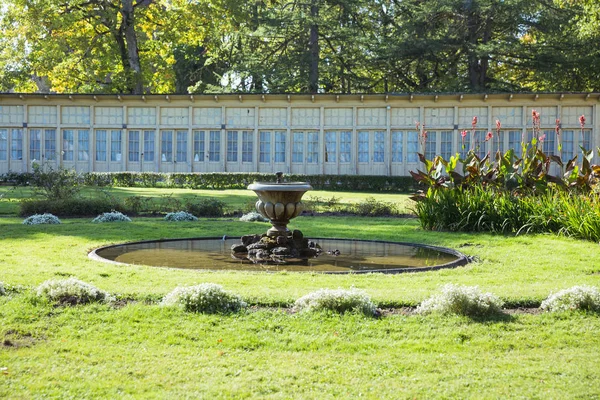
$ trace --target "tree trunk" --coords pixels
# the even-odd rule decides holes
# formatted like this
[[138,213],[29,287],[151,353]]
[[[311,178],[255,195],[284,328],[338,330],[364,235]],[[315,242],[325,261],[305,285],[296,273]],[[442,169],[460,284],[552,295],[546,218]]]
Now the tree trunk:
[[319,48],[318,35],[319,27],[316,21],[317,21],[318,13],[319,9],[317,4],[317,0],[312,0],[310,9],[311,17],[311,21],[309,43],[309,53],[310,57],[309,62],[309,78],[308,91],[311,93],[317,93],[319,88]]
[[[128,62],[123,65],[128,77],[128,90],[133,94],[143,94],[143,79],[138,47],[137,36],[135,30],[134,7],[133,0],[122,0],[122,7],[120,11],[122,18],[121,24],[119,28],[121,39],[125,41],[127,54],[127,58]],[[118,45],[122,50],[122,44]],[[123,60],[123,50],[122,53]]]

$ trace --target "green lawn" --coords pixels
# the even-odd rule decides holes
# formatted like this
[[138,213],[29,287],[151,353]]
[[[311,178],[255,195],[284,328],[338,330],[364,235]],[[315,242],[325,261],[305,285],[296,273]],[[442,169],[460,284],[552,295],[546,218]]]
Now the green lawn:
[[[132,223],[96,225],[88,219],[65,219],[61,225],[23,226],[19,217],[0,217],[0,280],[14,289],[0,299],[0,398],[353,398],[361,396],[368,398],[600,398],[600,317],[596,314],[512,314],[490,319],[393,314],[377,319],[353,316],[291,314],[284,308],[306,293],[322,288],[362,288],[382,307],[414,306],[447,283],[476,285],[503,298],[510,307],[538,305],[550,292],[580,284],[600,285],[599,244],[548,235],[509,237],[493,235],[421,231],[415,219],[342,217],[299,217],[291,223],[310,237],[346,237],[427,243],[454,248],[478,259],[473,264],[455,269],[400,275],[373,274],[336,276],[307,273],[265,273],[205,272],[105,264],[87,259],[88,250],[106,244],[145,239],[237,235],[265,231],[267,223],[243,223],[233,219],[203,219],[195,223],[168,223],[156,218],[135,218]],[[218,283],[244,297],[253,306],[249,311],[229,316],[196,315],[157,306],[157,300],[176,287],[204,282]],[[74,276],[127,300],[118,306],[93,305],[59,308],[36,300],[32,289],[46,279]],[[226,191],[225,198],[233,196],[252,198],[243,191]],[[182,196],[199,192],[168,190]],[[137,189],[116,189],[125,195]],[[345,199],[370,194],[343,195]]]
[[[215,190],[147,188],[121,188],[117,187],[105,188],[95,188],[87,187],[82,190],[81,195],[85,197],[105,196],[105,193],[122,200],[131,196],[139,196],[159,198],[164,197],[171,197],[183,200],[197,197],[214,198],[224,201],[229,209],[236,210],[248,208],[256,202],[256,195],[250,190]],[[335,198],[341,203],[347,204],[358,203],[370,197],[376,198],[377,200],[396,204],[408,214],[411,201],[408,199],[409,195],[405,194],[381,193],[358,193],[323,191],[309,191],[305,196],[304,200],[328,200]],[[22,187],[0,186],[0,216],[18,214],[19,202],[24,199],[33,197],[33,189],[29,187]]]

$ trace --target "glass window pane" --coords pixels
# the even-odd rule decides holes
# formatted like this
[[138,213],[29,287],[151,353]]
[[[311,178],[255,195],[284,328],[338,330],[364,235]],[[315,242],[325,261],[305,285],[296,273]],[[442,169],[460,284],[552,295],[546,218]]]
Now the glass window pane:
[[407,162],[414,163],[418,162],[419,140],[418,136],[418,132],[414,131],[408,131],[407,134]]
[[318,132],[307,132],[307,156],[306,161],[311,164],[319,162],[319,136]]
[[428,132],[426,143],[425,157],[429,160],[432,160],[436,155],[437,136],[437,132]]
[[262,163],[270,163],[271,161],[270,151],[271,147],[271,132],[267,131],[261,131],[259,139],[260,139],[259,147],[260,153],[259,161]]
[[194,131],[194,162],[204,162],[205,146],[205,131]]
[[238,131],[227,131],[227,162],[237,162],[238,156]]
[[376,131],[374,134],[374,152],[373,154],[374,162],[379,163],[384,163],[385,147],[385,131]]
[[293,132],[293,137],[292,161],[292,162],[297,163],[304,163],[304,132]]
[[45,134],[44,143],[44,154],[41,155],[45,160],[52,161],[56,160],[56,129],[46,129],[44,133]]
[[30,129],[29,131],[30,141],[29,139],[30,148],[30,152],[29,157],[32,162],[41,160],[41,141],[42,131],[39,129]]
[[121,136],[121,131],[119,130],[112,130],[111,133],[111,161],[113,161],[117,162],[122,160],[122,154],[121,147],[122,149]]
[[150,162],[154,161],[155,145],[155,131],[147,130],[144,133],[144,139],[143,160],[146,162]]
[[352,137],[352,131],[344,131],[340,133],[340,162],[347,163],[351,162]]
[[358,131],[358,161],[361,163],[369,163],[369,132],[365,131]]
[[445,160],[449,160],[449,159],[452,155],[452,140],[453,132],[451,131],[442,131],[441,134],[441,150],[440,154]]
[[140,132],[138,131],[128,131],[129,138],[128,149],[128,160],[131,162],[140,162],[139,154],[140,136],[139,138]]
[[282,163],[284,163],[286,158],[285,155],[286,141],[286,137],[285,132],[280,131],[276,131],[278,132],[275,132],[275,162]]
[[220,139],[221,131],[210,131],[209,154],[209,161],[217,162],[220,161]]
[[242,140],[243,140],[242,147],[242,162],[252,162],[253,158],[253,150],[254,136],[252,131],[243,131]]
[[78,130],[78,161],[85,161],[89,160],[89,130]]
[[107,141],[107,131],[105,130],[97,130],[96,133],[96,161],[106,161]]
[[574,130],[563,130],[562,133],[562,148],[561,157],[563,160],[563,162],[566,162],[574,157]]
[[188,132],[183,130],[176,131],[176,148],[177,146],[176,161],[179,162],[187,162],[187,144]]
[[8,158],[7,147],[8,149],[8,130],[6,129],[0,129],[0,160],[5,162]]
[[74,130],[63,130],[63,158],[62,156],[63,161],[73,161],[74,143]]
[[392,131],[392,162],[403,162],[403,131]]
[[173,162],[173,131],[161,131],[161,162]]
[[325,162],[329,163],[333,163],[337,162],[337,145],[336,140],[337,132],[331,131],[327,131],[329,132],[325,132]]

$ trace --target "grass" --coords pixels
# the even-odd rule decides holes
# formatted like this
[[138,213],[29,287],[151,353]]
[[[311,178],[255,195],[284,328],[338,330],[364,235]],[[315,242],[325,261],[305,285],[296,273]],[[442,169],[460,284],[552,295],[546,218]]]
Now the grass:
[[[499,296],[511,306],[536,306],[553,291],[576,285],[600,285],[600,267],[597,244],[551,235],[509,236],[422,231],[415,219],[342,217],[298,217],[291,224],[311,237],[348,237],[426,243],[456,248],[478,260],[461,268],[411,274],[389,275],[374,274],[341,276],[289,273],[204,272],[106,264],[90,260],[86,252],[100,245],[145,239],[237,235],[265,231],[269,224],[240,222],[233,219],[201,219],[197,222],[170,224],[158,218],[135,218],[131,224],[92,224],[90,219],[64,219],[62,225],[24,226],[21,218],[0,217],[0,281],[7,284],[9,296],[0,296],[0,398],[351,398],[497,398],[501,397],[600,398],[600,317],[594,313],[505,315],[487,319],[393,314],[377,319],[353,315],[291,315],[279,306],[289,306],[298,298],[321,288],[362,288],[381,307],[416,305],[447,283],[474,285]],[[179,285],[189,286],[205,282],[219,283],[254,306],[249,312],[226,316],[193,314],[156,305],[159,299]],[[57,307],[33,298],[33,288],[47,279],[75,277],[127,300],[118,306],[96,305]],[[212,195],[236,196],[229,191]]]
[[[211,190],[146,188],[105,188],[101,189],[88,187],[82,190],[81,195],[87,197],[103,196],[107,193],[121,200],[131,196],[159,197],[171,197],[182,200],[200,197],[213,198],[226,202],[228,208],[233,210],[246,209],[254,206],[257,198],[253,192],[246,190]],[[358,203],[372,196],[380,201],[395,203],[402,209],[408,210],[410,204],[409,195],[405,194],[375,193],[355,193],[324,191],[310,191],[305,196],[305,200],[315,199],[328,200],[334,197],[339,199],[339,203],[346,204]],[[20,200],[34,197],[33,189],[29,187],[22,187],[0,186],[0,216],[17,215]]]

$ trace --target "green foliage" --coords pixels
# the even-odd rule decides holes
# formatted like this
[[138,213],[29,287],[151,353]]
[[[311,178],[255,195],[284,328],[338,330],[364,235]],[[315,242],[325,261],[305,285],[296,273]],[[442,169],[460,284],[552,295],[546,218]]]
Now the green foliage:
[[224,211],[226,203],[220,200],[212,198],[205,198],[199,200],[186,202],[185,207],[186,211],[198,217],[220,217],[224,215]]
[[[600,201],[595,189],[600,178],[600,166],[591,164],[593,152],[583,150],[583,162],[578,166],[576,157],[564,163],[559,156],[548,156],[533,144],[529,147],[523,143],[523,158],[517,158],[513,150],[497,154],[493,162],[487,156],[481,159],[471,150],[464,160],[456,156],[447,161],[438,155],[434,160],[426,160],[423,155],[419,155],[426,171],[410,172],[415,179],[428,189],[410,198],[416,201],[414,211],[424,229],[508,233],[537,232],[553,232],[595,241],[600,240]],[[553,163],[562,174],[556,177],[550,173]],[[462,175],[456,171],[458,164],[462,164]]]
[[34,171],[31,177],[30,184],[36,189],[37,193],[49,200],[62,200],[71,199],[77,196],[80,192],[83,181],[83,177],[74,170],[62,168],[54,169],[47,166],[41,166],[38,164],[33,164]]
[[165,306],[177,306],[182,307],[185,311],[210,314],[224,314],[238,312],[248,306],[238,295],[225,291],[221,285],[209,283],[204,283],[199,285],[190,287],[178,287],[164,297],[161,304]]
[[389,216],[398,214],[398,209],[392,203],[380,201],[372,197],[369,197],[364,200],[352,206],[352,208],[357,215],[364,216]]
[[504,302],[496,296],[490,293],[482,293],[477,286],[465,286],[448,284],[441,288],[441,294],[435,295],[425,300],[417,307],[416,312],[420,314],[438,313],[443,314],[453,314],[471,316],[487,316],[500,313]]
[[[110,182],[111,185],[119,187],[157,187],[207,189],[244,189],[254,181],[274,181],[274,174],[254,173],[165,173],[143,172],[119,172],[117,173],[90,173],[84,174],[85,183],[102,186]],[[285,176],[286,181],[305,181],[310,183],[315,190],[391,192],[411,192],[414,188],[414,182],[410,177],[402,176],[369,176],[347,175],[302,175],[290,174]]]
[[308,294],[298,299],[294,304],[294,310],[300,312],[314,312],[329,311],[342,314],[348,312],[353,312],[362,314],[373,317],[376,313],[376,307],[367,294],[363,291],[352,288],[349,290],[339,289],[335,290],[329,289],[322,289]]
[[119,202],[104,198],[66,198],[68,199],[50,200],[40,200],[28,199],[20,202],[19,216],[32,216],[30,215],[49,213],[60,217],[71,216],[92,216],[113,210],[125,212],[126,208]]
[[39,285],[37,289],[37,296],[65,305],[70,305],[85,304],[93,302],[109,302],[115,299],[105,291],[100,290],[92,285],[74,278],[69,278],[62,280],[48,280]]

